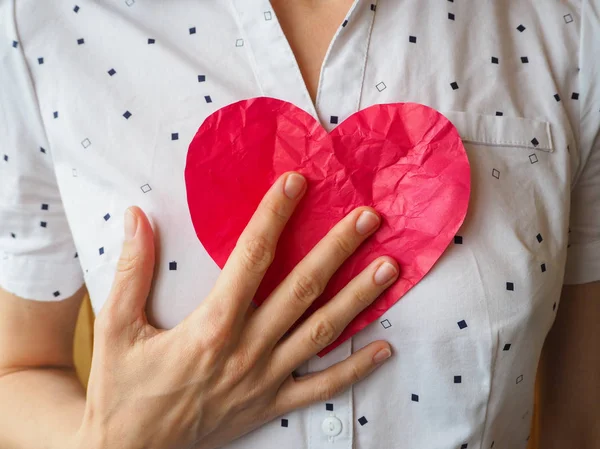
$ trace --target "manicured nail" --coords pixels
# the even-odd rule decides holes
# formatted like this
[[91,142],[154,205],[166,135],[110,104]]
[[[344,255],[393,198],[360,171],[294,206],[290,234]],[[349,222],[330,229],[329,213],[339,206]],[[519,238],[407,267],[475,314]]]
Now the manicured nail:
[[376,272],[374,276],[375,283],[378,285],[384,285],[396,276],[397,272],[396,268],[388,262],[384,262],[384,263],[380,265]]
[[284,192],[287,197],[291,199],[295,199],[299,196],[303,189],[305,184],[305,180],[303,176],[298,174],[294,173],[287,177],[284,187]]
[[125,240],[130,240],[134,238],[137,230],[137,224],[138,220],[136,215],[132,212],[130,208],[127,208],[125,215],[124,224],[124,228]]
[[376,364],[380,363],[387,359],[391,356],[391,352],[389,349],[385,348],[378,351],[373,358],[373,362]]
[[365,235],[371,231],[379,225],[379,217],[375,214],[369,211],[363,211],[360,215],[356,222],[356,229],[359,234]]

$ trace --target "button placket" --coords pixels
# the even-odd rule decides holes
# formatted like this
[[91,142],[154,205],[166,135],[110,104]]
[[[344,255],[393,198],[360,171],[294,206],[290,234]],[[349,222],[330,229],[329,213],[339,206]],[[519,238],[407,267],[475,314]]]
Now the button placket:
[[[236,10],[246,46],[254,62],[255,75],[263,95],[288,101],[303,109],[317,119],[328,132],[359,109],[362,87],[370,36],[376,9],[376,1],[355,0],[347,15],[330,44],[321,71],[315,109],[294,55],[273,11],[269,1],[232,0],[232,4]],[[325,403],[315,403],[302,412],[307,414],[308,434],[307,449],[352,449],[354,428],[353,399],[353,388],[349,387],[346,391],[327,401],[334,409],[327,408]],[[352,355],[352,337],[321,358],[316,356],[307,362],[309,373],[324,370]]]
[[[309,406],[309,440],[306,449],[353,449],[353,390],[351,386],[349,389],[326,401],[313,404]],[[308,361],[308,373],[322,371],[348,358],[352,352],[352,339],[348,339],[322,358],[315,356]]]
[[367,58],[371,32],[376,12],[377,1],[370,1],[359,0],[354,3],[345,20],[338,30],[326,55],[321,72],[316,101],[316,108],[320,121],[329,132],[338,124],[359,110],[365,69]]
[[[338,30],[326,54],[321,72],[316,102],[316,109],[321,124],[329,131],[359,109],[365,68],[370,36],[376,10],[376,1],[355,1],[346,18]],[[334,404],[334,410],[327,412],[321,404],[311,405],[311,432],[317,433],[319,424],[322,438],[316,438],[311,434],[309,449],[338,448],[352,449],[354,428],[353,391],[352,387],[329,402]],[[309,361],[309,372],[323,370],[350,356],[352,352],[352,337],[321,359],[315,357]],[[337,360],[331,360],[331,356],[335,356]]]

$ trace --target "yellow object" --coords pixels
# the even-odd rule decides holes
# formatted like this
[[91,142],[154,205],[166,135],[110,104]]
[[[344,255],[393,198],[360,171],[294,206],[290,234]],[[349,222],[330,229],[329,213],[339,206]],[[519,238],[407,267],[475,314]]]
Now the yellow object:
[[[87,383],[89,375],[92,356],[94,314],[87,294],[82,303],[75,332],[74,353],[75,363],[78,375],[83,385],[87,387]],[[537,408],[539,393],[538,387],[536,388],[535,397],[535,403],[532,424],[532,429],[529,444],[527,449],[537,449],[539,440],[538,435],[538,428],[537,421],[538,417]]]
[[535,392],[534,405],[532,421],[532,425],[530,441],[527,449],[539,449],[539,415],[538,411],[539,397],[539,379],[540,375],[538,370],[537,380],[536,383]]
[[80,309],[76,326],[74,342],[74,360],[78,376],[82,384],[87,388],[87,384],[91,365],[93,341],[94,315],[88,294],[84,298]]

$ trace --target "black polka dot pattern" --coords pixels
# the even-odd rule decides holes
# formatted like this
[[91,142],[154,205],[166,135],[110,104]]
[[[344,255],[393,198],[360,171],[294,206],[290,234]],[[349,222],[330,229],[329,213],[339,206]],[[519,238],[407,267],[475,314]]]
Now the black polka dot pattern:
[[[165,7],[166,22],[131,36],[115,35],[116,51],[106,52],[94,26],[84,26],[93,11],[87,3],[63,5],[60,19],[73,22],[56,38],[67,52],[76,52],[80,62],[63,60],[61,55],[14,33],[3,41],[8,57],[25,59],[33,81],[43,83],[70,64],[87,63],[81,82],[92,80],[106,100],[101,121],[93,115],[99,106],[83,88],[80,101],[75,101],[67,90],[58,102],[42,90],[40,109],[48,139],[42,134],[25,139],[19,149],[6,145],[0,154],[0,188],[7,170],[17,170],[27,156],[55,175],[68,192],[90,192],[103,181],[112,179],[104,171],[118,152],[128,152],[140,165],[122,168],[131,178],[85,201],[86,233],[74,219],[79,235],[89,235],[89,241],[72,247],[62,260],[84,265],[80,271],[97,276],[96,266],[115,260],[122,231],[116,211],[124,203],[145,205],[164,230],[159,277],[166,286],[184,285],[192,270],[205,268],[197,263],[196,240],[182,244],[173,236],[190,224],[160,202],[172,197],[177,205],[177,183],[167,174],[176,172],[173,160],[183,161],[195,129],[208,114],[244,97],[264,95],[289,98],[308,111],[312,105],[328,131],[345,120],[357,109],[373,104],[415,101],[439,109],[483,116],[488,128],[511,130],[528,121],[547,121],[562,138],[561,120],[588,103],[589,88],[580,87],[576,77],[560,70],[550,83],[543,67],[563,67],[559,64],[549,64],[539,40],[549,30],[562,37],[575,33],[580,21],[569,5],[552,7],[554,18],[540,21],[526,13],[528,5],[506,18],[498,17],[510,46],[495,34],[499,30],[472,21],[473,11],[453,0],[434,5],[435,32],[417,21],[405,19],[393,3],[368,2],[345,15],[323,67],[322,89],[316,106],[301,102],[306,91],[293,89],[287,82],[295,76],[275,59],[285,51],[271,33],[278,32],[276,14],[262,4],[240,24],[234,20],[210,31],[200,5],[184,17]],[[450,245],[436,269],[458,282],[443,288],[449,299],[439,300],[438,308],[412,305],[426,296],[415,288],[405,299],[413,315],[404,318],[392,307],[363,331],[371,337],[396,342],[402,332],[431,336],[447,335],[451,352],[457,349],[456,342],[476,344],[498,317],[492,314],[534,300],[545,301],[536,313],[553,319],[559,304],[548,284],[559,274],[555,248],[564,242],[544,215],[527,212],[511,229],[502,215],[518,209],[519,194],[514,195],[514,205],[501,193],[520,184],[539,188],[546,174],[557,170],[554,160],[565,148],[549,148],[548,136],[534,126],[514,143],[506,130],[499,143],[486,145],[476,155],[467,140],[465,146],[478,161],[472,165],[474,203],[460,233],[449,237]],[[416,338],[404,349],[413,366],[387,365],[380,373],[381,385],[367,386],[355,409],[347,413],[345,399],[315,404],[310,411],[318,429],[325,417],[338,416],[346,433],[352,426],[364,441],[374,441],[370,432],[384,432],[393,415],[425,414],[440,405],[439,388],[460,398],[447,407],[459,416],[480,381],[473,366],[478,363],[472,352],[463,351],[432,377],[419,363],[419,351],[426,351],[426,340]],[[492,375],[491,395],[507,395],[517,417],[529,417],[526,396],[533,381],[529,371],[523,373],[523,325],[518,332],[508,327],[497,336],[493,369],[506,375],[505,385]],[[33,198],[28,205],[28,226],[10,222],[10,229],[0,224],[0,244],[14,245],[51,235],[64,226],[63,208],[53,187]],[[472,278],[470,272],[449,273],[447,267],[474,257],[487,261],[496,272],[476,281],[484,286],[491,316],[481,315],[481,299],[456,292]],[[309,415],[292,415],[272,422],[271,442],[285,448]],[[115,14],[125,14],[130,23],[141,23],[152,7],[146,2],[121,0],[114,5]],[[526,430],[509,429],[508,436],[494,434],[491,422],[482,446],[494,448],[496,438],[500,447],[516,447],[513,441],[525,442]],[[457,41],[467,23],[470,35],[488,31],[494,45],[483,46],[476,42],[457,60]],[[341,48],[357,53],[356,33],[377,15],[368,34],[368,57],[343,61]],[[44,287],[44,299],[65,299],[71,289],[60,277]],[[154,81],[156,66],[165,74],[164,83],[154,93],[162,99],[160,103],[141,88]],[[258,50],[268,53],[279,73],[269,81]],[[407,379],[411,370],[417,380],[399,388],[388,380],[400,371]],[[478,443],[469,436],[453,436],[451,447],[465,449]],[[156,134],[148,149],[126,148],[123,142],[149,143],[139,130]],[[351,84],[353,65],[369,60],[359,83]],[[379,28],[386,18],[402,31],[392,39]],[[540,82],[531,95],[523,95],[523,90],[535,73]],[[212,42],[222,53],[216,57],[205,47]],[[148,128],[148,115],[158,116],[155,128]],[[176,47],[182,54],[162,66]],[[579,62],[575,59],[564,63],[574,73]],[[384,413],[387,399],[399,407]],[[297,449],[307,442],[294,440],[290,449]],[[492,233],[505,230],[513,240]],[[514,98],[526,99],[527,107],[515,103]],[[528,266],[518,258],[527,251]],[[436,68],[424,76],[423,66]],[[573,141],[567,151],[579,151]],[[543,299],[529,297],[539,291]],[[423,3],[423,12],[434,7]],[[437,271],[430,272],[434,284]],[[409,435],[402,444],[411,445]],[[517,73],[519,82],[509,77]]]

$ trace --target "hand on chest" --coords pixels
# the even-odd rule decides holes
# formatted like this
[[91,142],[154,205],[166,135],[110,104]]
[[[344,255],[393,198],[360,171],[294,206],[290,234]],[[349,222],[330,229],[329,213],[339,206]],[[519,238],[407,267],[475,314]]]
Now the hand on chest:
[[329,351],[380,316],[423,278],[451,242],[464,219],[469,199],[470,177],[468,160],[460,138],[454,126],[442,115],[430,108],[414,104],[377,105],[353,115],[328,134],[310,115],[291,104],[268,98],[258,98],[236,103],[219,110],[204,122],[190,145],[185,173],[188,203],[196,233],[203,246],[219,266],[223,267],[240,235],[263,196],[275,179],[285,172],[293,170],[304,174],[308,180],[307,194],[281,236],[275,258],[261,285],[254,302],[261,305],[268,295],[335,224],[354,208],[365,205],[373,207],[382,214],[383,224],[379,231],[353,255],[330,281],[324,293],[307,311],[308,316],[327,301],[378,256],[390,255],[400,263],[400,280],[351,323]]

